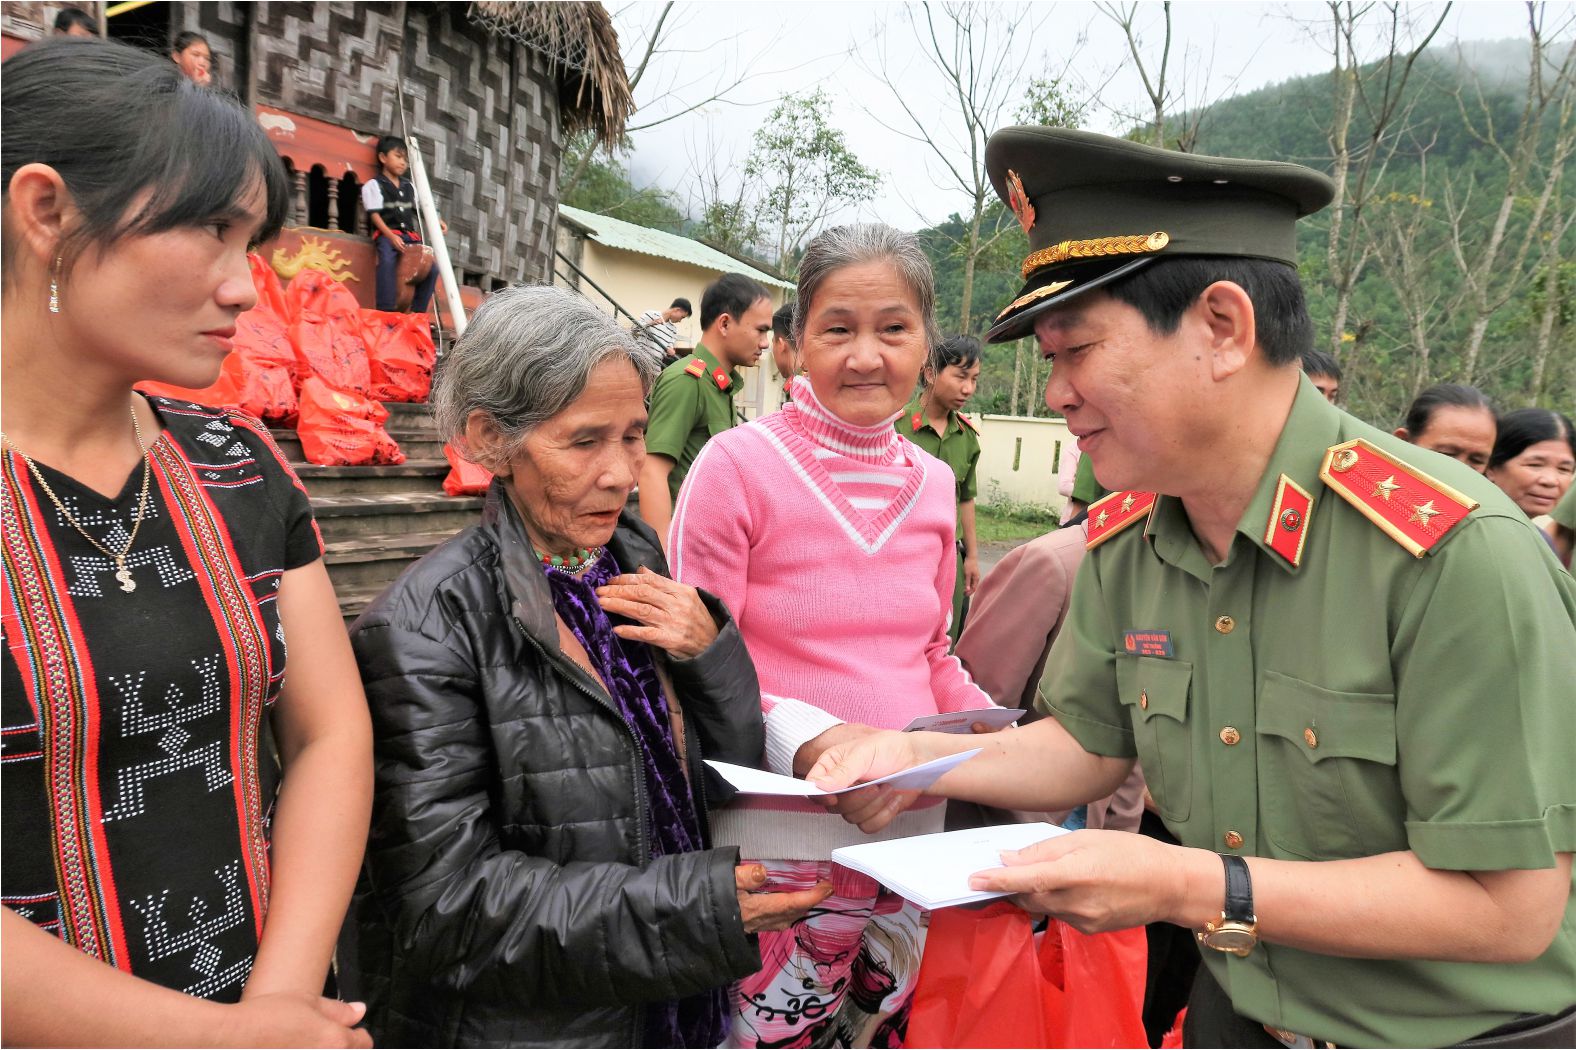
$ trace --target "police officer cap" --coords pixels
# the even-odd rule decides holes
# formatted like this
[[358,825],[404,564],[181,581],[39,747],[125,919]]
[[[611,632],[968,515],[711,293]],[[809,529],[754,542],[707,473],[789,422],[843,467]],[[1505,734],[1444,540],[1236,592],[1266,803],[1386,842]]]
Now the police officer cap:
[[1011,208],[1028,235],[1030,251],[1021,268],[1026,284],[995,321],[986,338],[995,343],[1029,335],[1037,315],[1082,293],[1116,280],[1158,259],[1182,256],[1227,256],[1269,259],[1297,265],[1295,220],[1324,208],[1333,197],[1334,185],[1324,174],[1296,164],[1181,153],[1083,131],[1035,126],[1005,128],[992,135],[986,149],[986,167],[997,194]]

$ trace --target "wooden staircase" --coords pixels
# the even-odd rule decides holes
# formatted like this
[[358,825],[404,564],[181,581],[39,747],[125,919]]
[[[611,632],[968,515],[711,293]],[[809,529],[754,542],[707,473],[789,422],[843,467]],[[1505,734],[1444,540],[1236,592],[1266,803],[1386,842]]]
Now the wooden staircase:
[[427,404],[385,403],[391,414],[385,427],[408,458],[399,466],[322,466],[306,463],[295,431],[274,429],[272,434],[308,490],[326,548],[325,560],[347,625],[409,565],[444,540],[479,520],[482,497],[447,497],[441,486],[449,468]]

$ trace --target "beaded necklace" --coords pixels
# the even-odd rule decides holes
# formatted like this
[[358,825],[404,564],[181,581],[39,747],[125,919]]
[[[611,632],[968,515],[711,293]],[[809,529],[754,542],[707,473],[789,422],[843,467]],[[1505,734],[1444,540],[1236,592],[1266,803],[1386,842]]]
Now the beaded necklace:
[[593,548],[581,548],[567,555],[555,555],[545,553],[533,546],[533,552],[538,558],[545,569],[554,570],[572,575],[581,571],[597,560],[605,549],[600,546]]

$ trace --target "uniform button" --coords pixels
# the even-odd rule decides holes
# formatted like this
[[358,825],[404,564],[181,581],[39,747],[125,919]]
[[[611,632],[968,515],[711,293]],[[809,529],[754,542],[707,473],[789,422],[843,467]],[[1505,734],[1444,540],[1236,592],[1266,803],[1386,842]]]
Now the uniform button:
[[1223,839],[1226,846],[1231,849],[1238,849],[1242,847],[1244,840],[1241,834],[1235,831],[1229,831],[1224,834]]
[[1304,739],[1307,745],[1311,749],[1316,749],[1318,745],[1318,738],[1314,729],[1310,727],[1304,729]]
[[1227,726],[1220,731],[1219,736],[1222,743],[1228,746],[1233,746],[1239,743],[1241,739],[1241,734],[1235,727]]
[[1147,710],[1149,703],[1146,691],[1141,691],[1139,701],[1140,709]]
[[1231,633],[1234,629],[1235,625],[1234,619],[1228,615],[1221,615],[1215,622],[1215,629],[1223,635]]

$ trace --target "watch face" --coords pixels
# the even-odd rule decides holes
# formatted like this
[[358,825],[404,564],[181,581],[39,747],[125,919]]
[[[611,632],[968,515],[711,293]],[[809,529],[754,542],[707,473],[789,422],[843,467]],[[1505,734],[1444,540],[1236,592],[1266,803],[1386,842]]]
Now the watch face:
[[1206,942],[1209,947],[1220,951],[1245,953],[1253,948],[1257,943],[1257,935],[1248,929],[1228,926],[1214,930],[1208,935]]

